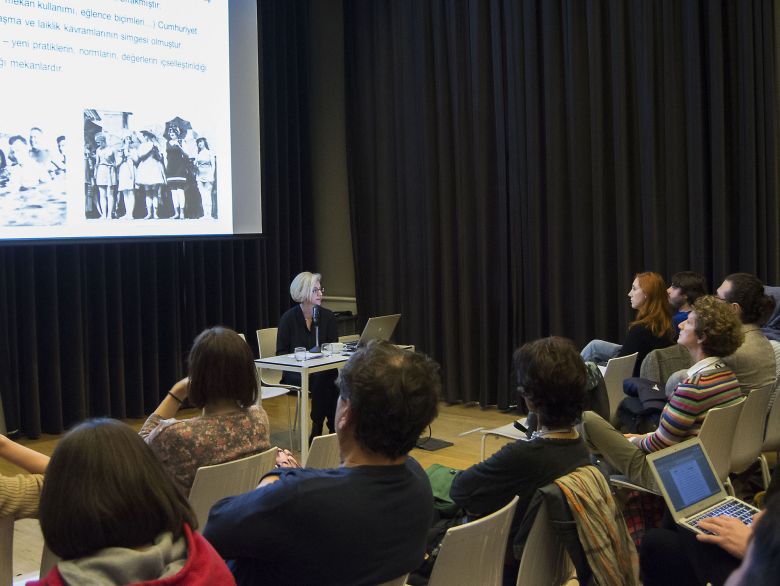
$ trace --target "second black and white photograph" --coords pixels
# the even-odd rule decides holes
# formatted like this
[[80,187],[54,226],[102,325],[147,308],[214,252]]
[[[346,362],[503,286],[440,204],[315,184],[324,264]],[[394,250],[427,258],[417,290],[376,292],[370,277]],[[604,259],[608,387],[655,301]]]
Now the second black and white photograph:
[[212,150],[211,137],[204,128],[200,128],[188,118],[178,115],[156,119],[146,116],[143,120],[134,112],[86,109],[84,113],[84,214],[87,219],[102,220],[176,220],[217,219],[219,215],[217,200],[217,159]]

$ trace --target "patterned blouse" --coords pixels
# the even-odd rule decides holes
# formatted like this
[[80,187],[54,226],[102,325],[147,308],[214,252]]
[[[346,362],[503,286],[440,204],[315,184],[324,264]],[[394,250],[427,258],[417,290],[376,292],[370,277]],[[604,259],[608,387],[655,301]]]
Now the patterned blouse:
[[269,419],[262,407],[254,405],[240,412],[210,416],[199,416],[184,420],[168,419],[152,414],[143,425],[139,433],[165,467],[184,496],[188,496],[197,470],[201,466],[215,465],[249,456],[270,449]]

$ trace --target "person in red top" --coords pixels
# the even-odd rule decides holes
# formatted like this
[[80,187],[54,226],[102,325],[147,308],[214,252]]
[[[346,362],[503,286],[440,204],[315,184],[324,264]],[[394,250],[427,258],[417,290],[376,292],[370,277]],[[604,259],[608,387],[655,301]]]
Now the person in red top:
[[195,531],[197,523],[194,513],[150,449],[132,429],[119,421],[108,419],[95,419],[80,424],[61,440],[49,463],[40,502],[40,524],[47,546],[61,559],[47,576],[37,581],[27,582],[28,586],[71,586],[89,584],[221,586],[236,584],[224,562],[209,543]]

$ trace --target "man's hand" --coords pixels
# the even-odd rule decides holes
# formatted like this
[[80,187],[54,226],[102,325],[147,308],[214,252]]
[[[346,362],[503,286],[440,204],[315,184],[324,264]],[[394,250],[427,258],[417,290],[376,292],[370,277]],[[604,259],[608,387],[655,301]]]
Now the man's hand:
[[[726,516],[720,516],[708,519],[704,519],[699,522],[699,526],[703,529],[714,533],[714,535],[704,534],[697,534],[697,539],[702,542],[716,544],[732,555],[740,559],[744,557],[750,539],[752,535],[752,526],[745,525],[743,522],[735,518]],[[759,512],[753,519],[754,525],[760,514]]]

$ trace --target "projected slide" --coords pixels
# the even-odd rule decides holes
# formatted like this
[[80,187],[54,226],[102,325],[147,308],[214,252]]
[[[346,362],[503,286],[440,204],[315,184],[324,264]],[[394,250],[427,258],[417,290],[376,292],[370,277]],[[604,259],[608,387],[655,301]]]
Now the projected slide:
[[233,185],[231,171],[231,121],[228,0],[0,0],[0,239],[198,235],[233,234]]

